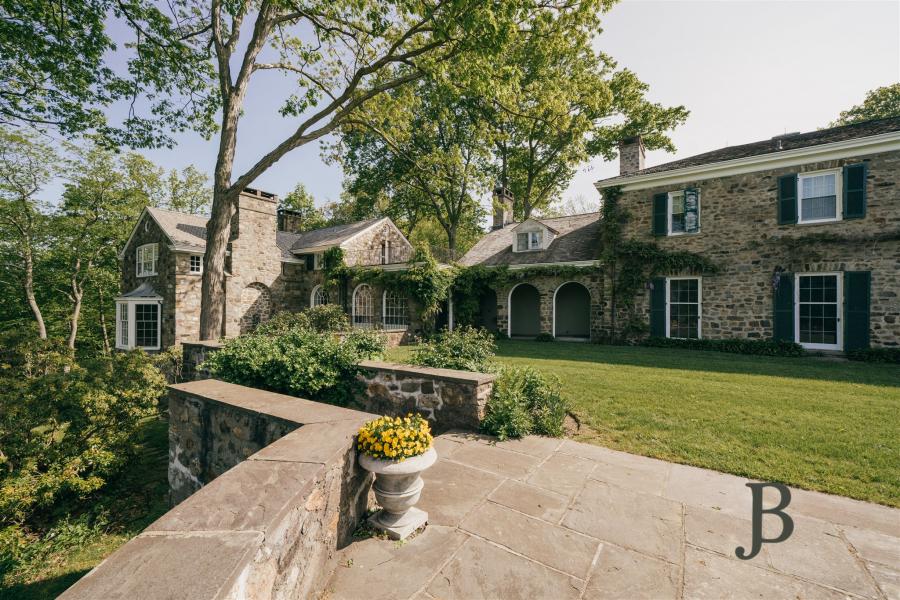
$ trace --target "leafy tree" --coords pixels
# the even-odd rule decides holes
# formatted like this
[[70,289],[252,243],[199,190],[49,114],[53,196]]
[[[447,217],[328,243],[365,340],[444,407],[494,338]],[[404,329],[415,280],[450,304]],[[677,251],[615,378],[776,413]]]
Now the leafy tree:
[[870,120],[896,117],[900,117],[900,82],[891,85],[880,87],[868,92],[862,104],[854,106],[847,110],[841,112],[839,118],[830,124],[833,126],[847,125]]
[[189,165],[179,172],[175,169],[171,170],[166,180],[166,194],[168,198],[164,207],[177,211],[192,214],[206,214],[209,210],[212,194],[209,184],[209,177],[193,165]]
[[36,257],[43,252],[47,242],[47,206],[38,196],[55,175],[59,164],[59,159],[51,147],[35,137],[18,132],[10,132],[0,128],[0,254],[3,258],[4,283],[18,289],[15,298],[23,294],[37,327],[38,338],[47,339],[47,330],[43,315],[35,294],[35,269]]
[[287,209],[294,212],[295,231],[307,231],[321,228],[327,226],[327,218],[323,212],[315,206],[315,202],[313,197],[306,189],[302,183],[298,183],[292,191],[281,200],[281,208]]

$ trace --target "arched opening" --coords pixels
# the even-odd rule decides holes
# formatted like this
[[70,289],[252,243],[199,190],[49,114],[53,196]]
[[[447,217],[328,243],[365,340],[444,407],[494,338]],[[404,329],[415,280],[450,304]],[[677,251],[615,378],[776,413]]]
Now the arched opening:
[[508,308],[509,318],[509,337],[536,337],[540,332],[540,294],[534,286],[526,283],[522,283],[515,286],[510,292]]
[[354,290],[352,298],[352,323],[354,327],[369,329],[374,327],[374,307],[372,290],[368,284],[361,284]]
[[560,338],[571,338],[588,339],[590,335],[590,307],[591,301],[589,292],[585,286],[576,282],[568,282],[561,285],[554,294],[554,336]]
[[492,332],[496,332],[498,328],[497,321],[497,293],[492,289],[484,289],[479,298],[478,326]]
[[241,293],[241,307],[240,334],[248,333],[256,329],[259,324],[269,319],[271,315],[271,294],[267,286],[258,282],[254,282],[245,287]]
[[313,289],[311,293],[310,306],[313,307],[324,305],[329,303],[329,298],[327,290],[321,285],[316,285]]

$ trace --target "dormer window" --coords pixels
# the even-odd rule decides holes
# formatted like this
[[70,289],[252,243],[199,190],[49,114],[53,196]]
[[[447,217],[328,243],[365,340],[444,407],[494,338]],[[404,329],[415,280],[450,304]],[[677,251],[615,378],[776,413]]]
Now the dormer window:
[[517,233],[517,251],[540,250],[543,246],[543,232],[540,231]]

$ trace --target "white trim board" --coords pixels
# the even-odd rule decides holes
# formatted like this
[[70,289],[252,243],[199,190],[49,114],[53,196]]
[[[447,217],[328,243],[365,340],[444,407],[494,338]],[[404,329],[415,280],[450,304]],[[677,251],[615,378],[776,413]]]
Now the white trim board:
[[657,187],[677,185],[685,183],[760,171],[795,166],[813,162],[825,161],[900,150],[900,131],[866,137],[741,158],[647,174],[603,180],[595,183],[595,188],[602,193],[603,189],[620,185],[623,191],[641,190]]

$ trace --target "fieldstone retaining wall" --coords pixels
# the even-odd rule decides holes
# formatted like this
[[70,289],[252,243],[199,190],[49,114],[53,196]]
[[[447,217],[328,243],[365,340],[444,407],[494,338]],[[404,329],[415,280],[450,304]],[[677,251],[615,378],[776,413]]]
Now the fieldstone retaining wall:
[[436,432],[441,432],[453,429],[477,430],[484,416],[485,407],[493,389],[494,375],[447,369],[436,369],[376,361],[364,361],[359,365],[365,370],[361,378],[365,385],[364,394],[356,399],[366,411],[380,414],[401,415],[410,412],[419,412],[431,421]]
[[185,381],[192,381],[209,378],[209,372],[199,368],[209,355],[222,348],[224,344],[214,341],[191,341],[182,343],[183,361],[182,376]]
[[371,476],[357,465],[353,438],[359,426],[374,415],[213,380],[205,380],[170,386],[170,479],[173,501],[184,500],[105,560],[62,595],[65,600],[106,598],[177,599],[278,599],[315,597],[334,568],[336,551],[348,544],[368,505]]

